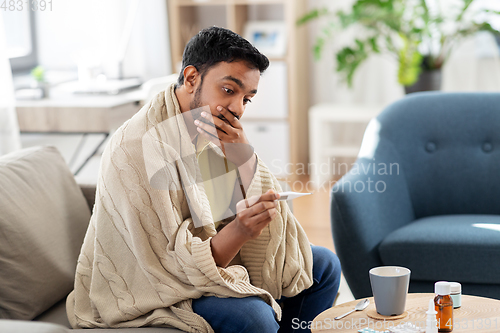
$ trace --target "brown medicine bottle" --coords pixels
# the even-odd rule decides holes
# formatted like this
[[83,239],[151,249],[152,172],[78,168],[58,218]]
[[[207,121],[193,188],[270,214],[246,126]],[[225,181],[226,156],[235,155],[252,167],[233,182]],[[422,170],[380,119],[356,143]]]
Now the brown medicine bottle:
[[437,312],[436,316],[438,324],[438,332],[452,332],[453,328],[453,303],[452,299],[450,295],[451,291],[451,285],[449,282],[441,281],[435,283],[435,292],[436,296],[434,300],[435,308]]

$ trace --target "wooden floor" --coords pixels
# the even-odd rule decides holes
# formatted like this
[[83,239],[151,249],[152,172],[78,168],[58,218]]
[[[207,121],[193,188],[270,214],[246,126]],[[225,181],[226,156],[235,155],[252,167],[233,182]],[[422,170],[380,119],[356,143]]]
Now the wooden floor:
[[[310,195],[295,199],[293,202],[293,213],[303,228],[312,244],[325,247],[335,252],[331,229],[330,216],[330,189],[324,189],[322,190],[312,190]],[[344,277],[342,276],[339,292],[335,305],[352,301],[354,298]],[[300,188],[307,188],[306,186],[308,179],[306,178],[301,180],[303,186],[291,186],[291,190],[305,192]]]
[[311,195],[305,196],[294,200],[293,205],[293,210],[294,214],[304,229],[311,243],[315,245],[323,246],[330,249],[335,252],[331,230],[329,204],[330,206],[330,193],[325,190],[320,191],[313,191]]

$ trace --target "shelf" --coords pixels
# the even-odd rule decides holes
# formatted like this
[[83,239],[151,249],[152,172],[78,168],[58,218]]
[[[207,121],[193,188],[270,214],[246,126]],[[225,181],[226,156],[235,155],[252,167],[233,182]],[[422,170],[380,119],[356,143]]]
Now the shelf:
[[275,122],[287,122],[290,120],[287,118],[281,118],[271,117],[267,118],[263,117],[252,117],[248,115],[244,114],[243,118],[242,116],[241,122],[270,122],[268,123]]
[[287,58],[285,57],[268,57],[268,61],[269,59],[270,63],[277,62],[287,62]]
[[[313,165],[320,165],[324,164],[327,158],[330,162],[330,158],[355,160],[359,153],[364,133],[368,124],[384,107],[376,105],[340,104],[318,104],[311,107],[309,112],[310,138],[310,163]],[[310,178],[312,183],[319,187],[332,176],[342,176],[344,171],[333,174],[323,174],[312,168]]]
[[322,151],[323,155],[331,156],[344,157],[357,157],[358,153],[359,153],[360,147],[358,146],[355,146],[351,147],[336,147],[324,148]]
[[287,2],[287,0],[233,0],[233,3],[237,5],[249,5],[268,4],[283,4]]
[[310,108],[309,117],[317,119],[322,122],[327,121],[333,121],[337,122],[341,121],[352,122],[364,122],[368,121],[377,115],[383,108],[382,106],[368,106],[349,104],[326,104],[317,104]]
[[287,0],[178,0],[178,6],[200,6],[223,5],[258,5],[265,4],[263,5],[272,4],[281,4],[286,3]]
[[225,0],[198,0],[178,0],[178,6],[182,7],[199,6],[203,6],[222,5],[227,5],[229,1]]

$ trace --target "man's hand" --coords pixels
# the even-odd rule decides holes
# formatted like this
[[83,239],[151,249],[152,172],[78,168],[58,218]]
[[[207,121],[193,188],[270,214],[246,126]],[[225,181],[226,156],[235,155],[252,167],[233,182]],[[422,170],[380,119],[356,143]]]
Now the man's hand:
[[244,237],[249,239],[255,239],[261,234],[263,229],[273,220],[277,212],[276,208],[278,203],[279,194],[272,189],[260,196],[255,196],[239,201],[236,206],[237,212],[237,216],[233,223],[237,226],[237,231]]
[[214,260],[219,267],[226,267],[236,255],[243,245],[248,241],[256,238],[261,234],[263,229],[273,220],[277,213],[276,208],[278,204],[277,200],[280,195],[273,190],[269,190],[261,196],[254,196],[248,199],[242,200],[237,203],[237,216],[235,220],[219,231],[211,240],[211,247]]
[[199,133],[220,147],[227,158],[237,166],[244,164],[246,162],[252,157],[254,150],[250,144],[246,136],[240,121],[234,114],[222,106],[218,106],[216,116],[206,112],[201,113],[201,120],[194,121]]

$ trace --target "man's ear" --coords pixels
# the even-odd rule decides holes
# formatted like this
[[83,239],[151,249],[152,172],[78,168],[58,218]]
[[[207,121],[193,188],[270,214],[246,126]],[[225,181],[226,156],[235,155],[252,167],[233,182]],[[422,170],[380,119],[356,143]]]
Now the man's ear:
[[184,84],[185,88],[188,93],[192,93],[195,92],[195,88],[200,76],[198,71],[194,66],[190,65],[185,68],[183,72],[184,76]]

